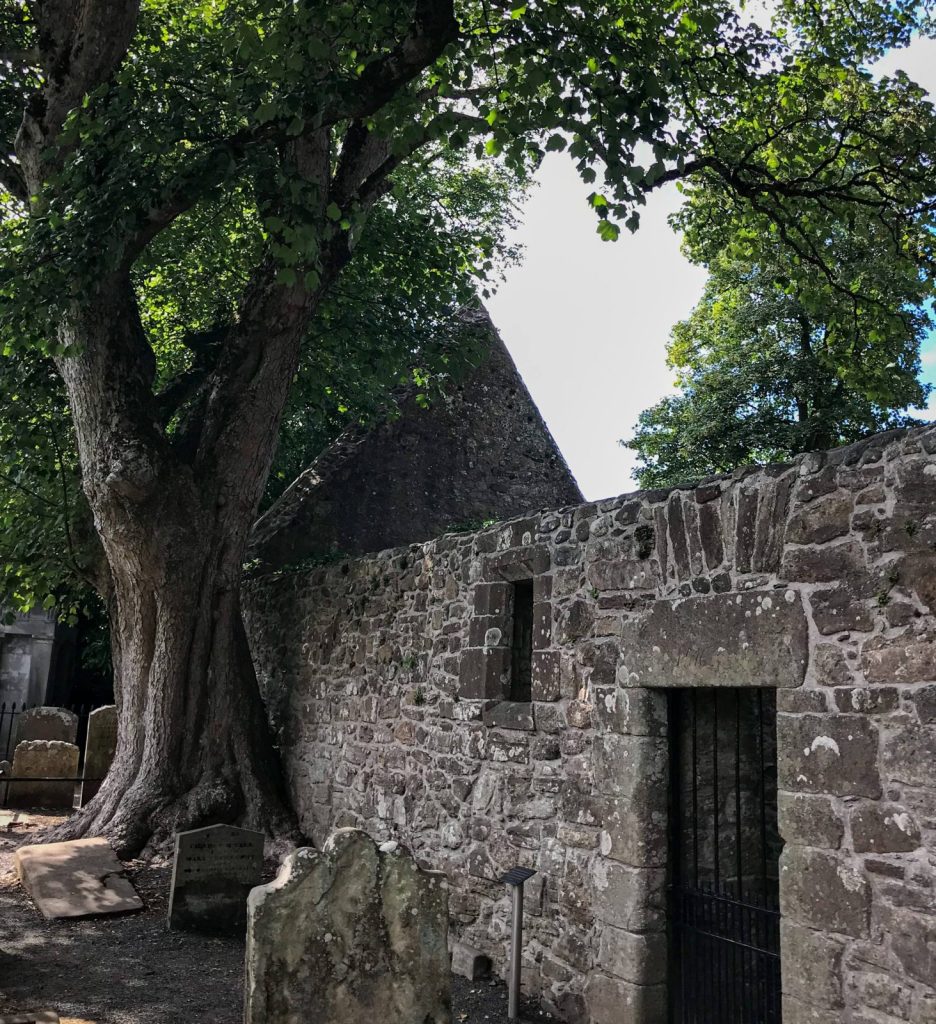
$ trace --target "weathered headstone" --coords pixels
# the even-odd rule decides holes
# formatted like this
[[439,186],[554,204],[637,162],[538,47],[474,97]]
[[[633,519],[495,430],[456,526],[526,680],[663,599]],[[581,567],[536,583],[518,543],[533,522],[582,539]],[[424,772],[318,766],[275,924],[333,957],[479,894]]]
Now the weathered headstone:
[[444,875],[419,869],[409,852],[392,842],[379,847],[362,830],[340,829],[329,838],[321,852],[303,847],[286,858],[275,880],[250,892],[248,903],[245,1024],[306,1024],[313,1015],[318,1024],[447,1024],[451,1021],[447,891]]
[[17,851],[14,860],[17,875],[43,916],[49,919],[74,918],[141,910],[143,905],[124,873],[122,865],[105,839],[95,838],[58,843],[24,846]]
[[51,740],[74,744],[77,738],[78,715],[64,708],[43,706],[29,709],[20,713],[17,717],[17,743],[33,740]]
[[53,1011],[36,1011],[32,1012],[17,1013],[6,1015],[0,1015],[0,1024],[57,1024],[60,1020],[58,1014]]
[[246,901],[250,890],[259,883],[262,874],[264,837],[261,833],[225,825],[215,825],[176,834],[175,849],[168,916],[169,927],[175,929],[242,934],[246,921]]
[[14,753],[12,777],[16,779],[35,779],[36,781],[15,781],[9,783],[9,805],[21,807],[62,807],[71,809],[73,805],[75,785],[74,781],[43,781],[50,779],[76,779],[78,771],[79,751],[75,744],[54,740],[32,740],[18,743]]
[[115,754],[117,739],[117,710],[115,705],[107,705],[92,711],[89,717],[80,799],[80,805],[83,806],[93,798],[100,788],[101,782],[109,769]]

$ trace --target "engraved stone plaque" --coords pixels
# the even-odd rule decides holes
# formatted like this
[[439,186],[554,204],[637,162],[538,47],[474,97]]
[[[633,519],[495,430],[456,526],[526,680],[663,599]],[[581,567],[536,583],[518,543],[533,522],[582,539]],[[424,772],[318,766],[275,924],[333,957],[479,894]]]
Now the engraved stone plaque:
[[238,933],[246,927],[246,903],[249,890],[260,883],[262,873],[264,836],[260,833],[226,825],[215,825],[176,834],[168,920],[169,928],[224,933]]

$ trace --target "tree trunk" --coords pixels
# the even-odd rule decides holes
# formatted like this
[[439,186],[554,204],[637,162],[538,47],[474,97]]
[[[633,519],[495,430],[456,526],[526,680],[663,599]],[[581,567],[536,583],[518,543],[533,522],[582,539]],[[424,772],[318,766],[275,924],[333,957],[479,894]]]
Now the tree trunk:
[[74,312],[62,333],[73,354],[58,360],[73,409],[85,489],[108,562],[118,740],[115,761],[100,791],[87,807],[57,830],[56,838],[105,835],[122,856],[134,856],[146,846],[165,847],[174,832],[216,822],[237,823],[289,843],[297,837],[241,620],[239,587],[246,544],[273,457],[281,412],[298,357],[299,341],[309,313],[309,297],[271,284],[273,273],[262,275],[250,291],[225,364],[217,370],[193,444],[169,438],[159,422],[152,390],[153,363],[128,280],[106,281]]

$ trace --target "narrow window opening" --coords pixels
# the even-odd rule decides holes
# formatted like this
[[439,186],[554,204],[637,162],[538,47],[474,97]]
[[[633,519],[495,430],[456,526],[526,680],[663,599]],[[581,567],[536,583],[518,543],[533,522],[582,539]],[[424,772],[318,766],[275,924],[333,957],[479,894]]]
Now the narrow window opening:
[[512,585],[512,656],[508,700],[520,702],[530,702],[532,695],[533,603],[533,580],[515,581]]

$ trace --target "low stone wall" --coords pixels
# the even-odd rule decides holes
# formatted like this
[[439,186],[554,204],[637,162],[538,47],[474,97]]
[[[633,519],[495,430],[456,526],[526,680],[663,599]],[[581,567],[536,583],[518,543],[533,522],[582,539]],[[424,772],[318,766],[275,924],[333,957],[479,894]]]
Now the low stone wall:
[[[518,862],[539,872],[527,885],[525,985],[540,992],[551,1009],[570,1021],[646,1024],[665,1020],[668,749],[666,688],[702,686],[777,687],[782,949],[785,1024],[936,1022],[936,588],[936,428],[885,434],[849,448],[669,491],[650,491],[534,516],[293,576],[266,577],[247,588],[247,626],[303,828],[320,843],[334,826],[351,825],[410,846],[425,865],[448,873],[454,936],[477,947],[504,968],[510,903],[498,875]],[[510,667],[509,583],[530,577],[534,585],[533,700],[527,705],[503,700]]]

